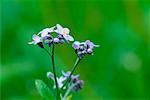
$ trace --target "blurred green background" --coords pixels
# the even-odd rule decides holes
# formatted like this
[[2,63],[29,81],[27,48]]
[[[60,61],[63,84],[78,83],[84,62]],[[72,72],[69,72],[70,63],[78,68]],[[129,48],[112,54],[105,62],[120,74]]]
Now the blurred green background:
[[[10,100],[23,99],[27,100],[32,99],[41,99],[35,87],[34,82],[35,79],[41,79],[49,85],[49,81],[46,76],[46,72],[51,71],[51,62],[48,55],[41,49],[36,46],[26,44],[31,40],[33,34],[38,32],[44,28],[53,26],[58,23],[71,29],[71,34],[78,40],[85,41],[83,40],[89,39],[95,43],[101,45],[101,47],[95,49],[93,56],[88,56],[82,60],[75,73],[80,73],[80,79],[82,79],[86,82],[83,89],[77,93],[73,93],[73,100],[80,99],[80,100],[89,99],[89,100],[102,99],[150,99],[150,0],[89,0],[85,1],[73,0],[24,0],[0,0],[1,10],[1,21],[0,34],[1,32],[0,44],[1,48],[0,79],[1,85],[0,90],[2,100]],[[56,46],[55,56],[57,71],[59,75],[62,69],[66,71],[70,70],[76,58],[76,56],[70,44],[65,44]]]

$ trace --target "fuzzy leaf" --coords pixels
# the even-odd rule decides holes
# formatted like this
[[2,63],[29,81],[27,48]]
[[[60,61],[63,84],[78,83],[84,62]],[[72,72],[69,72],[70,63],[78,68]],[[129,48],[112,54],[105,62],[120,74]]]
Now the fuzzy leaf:
[[52,98],[53,97],[52,93],[45,83],[41,80],[37,79],[36,81],[35,79],[35,84],[38,91],[42,98],[47,100],[48,99]]

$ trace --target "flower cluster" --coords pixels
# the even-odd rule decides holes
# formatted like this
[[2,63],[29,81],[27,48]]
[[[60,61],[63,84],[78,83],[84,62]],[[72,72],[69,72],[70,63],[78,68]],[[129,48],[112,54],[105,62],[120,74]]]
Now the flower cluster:
[[[47,72],[47,77],[53,80],[54,81],[54,85],[53,88],[56,89],[56,99],[58,100],[61,98],[62,100],[66,100],[66,99],[70,92],[72,90],[76,91],[76,92],[82,89],[84,84],[84,82],[83,80],[79,80],[79,75],[73,75],[74,72],[77,66],[81,60],[85,55],[92,55],[95,47],[99,47],[99,45],[95,45],[94,43],[89,40],[87,40],[84,42],[75,41],[72,45],[73,49],[74,49],[76,54],[77,54],[77,59],[73,67],[71,73],[70,71],[66,72],[62,71],[62,76],[58,77],[56,74],[54,60],[54,45],[58,44],[62,44],[66,42],[74,41],[74,38],[69,34],[70,32],[71,31],[67,28],[63,28],[61,25],[57,24],[56,25],[50,28],[46,28],[41,31],[37,34],[33,34],[32,39],[33,39],[31,43],[30,41],[29,44],[32,44],[37,45],[45,50],[50,56],[52,61],[52,65],[53,73],[51,72]],[[44,49],[46,43],[48,46],[53,48],[51,54],[45,47]],[[61,92],[64,91],[65,91],[65,93]]]
[[[35,33],[32,37],[33,41],[31,42],[29,42],[29,44],[33,44],[36,45],[36,44],[42,48],[44,48],[44,47],[43,43],[45,43],[49,45],[50,46],[53,44],[59,44],[57,43],[63,44],[66,40],[67,42],[72,41],[74,41],[74,39],[70,34],[69,36],[70,30],[67,28],[63,28],[61,25],[57,24],[56,25],[50,28],[46,28],[39,32],[37,35]],[[55,37],[53,36],[54,32],[56,34]]]
[[[73,90],[77,92],[79,90],[83,88],[84,82],[83,80],[79,80],[79,76],[81,75],[77,74],[79,75],[71,75],[71,83],[74,85]],[[64,77],[69,78],[69,77],[71,73],[70,71],[66,72],[66,74],[63,70],[62,73]]]
[[[83,80],[79,80],[79,76],[81,75],[77,74],[79,75],[71,75],[71,81],[69,85],[68,83],[68,87],[73,86],[72,89],[77,92],[79,90],[83,88],[84,82]],[[59,79],[57,76],[58,86],[60,89],[61,89],[64,84],[64,83],[69,77],[71,73],[70,71],[66,72],[66,74],[63,70],[62,73],[62,75]],[[54,79],[54,76],[52,72],[47,72],[47,77],[53,80],[54,81],[54,85],[53,88],[57,88],[56,87]],[[66,89],[66,87],[62,88],[65,89]]]
[[94,47],[99,47],[99,45],[95,45],[94,43],[89,40],[87,40],[84,42],[75,41],[72,45],[73,49],[74,47],[75,52],[81,60],[81,58],[82,58],[87,54],[93,54],[93,51]]

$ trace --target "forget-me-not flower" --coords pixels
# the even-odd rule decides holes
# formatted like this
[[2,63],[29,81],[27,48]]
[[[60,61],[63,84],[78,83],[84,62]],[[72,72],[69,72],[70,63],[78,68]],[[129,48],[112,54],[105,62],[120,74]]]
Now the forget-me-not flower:
[[33,40],[33,41],[28,43],[28,44],[32,44],[36,45],[36,44],[40,46],[42,48],[44,48],[44,46],[43,46],[41,37],[37,36],[39,35],[33,34],[32,38]]
[[94,43],[89,40],[87,40],[84,42],[75,41],[72,45],[73,49],[74,47],[75,52],[81,60],[81,58],[82,58],[87,54],[92,54],[93,52],[94,47],[99,47],[99,45],[95,45]]
[[60,24],[56,24],[56,28],[58,28],[54,31],[57,33],[63,36],[66,41],[74,41],[74,39],[70,34],[69,36],[70,30],[67,28],[63,28]]
[[45,39],[45,38],[50,36],[50,33],[54,32],[55,25],[54,27],[48,28],[46,28],[39,32],[38,35],[42,34],[41,35],[41,38]]
[[[63,76],[62,75],[59,79],[57,76],[56,80],[57,78],[58,87],[61,88],[62,87],[64,83],[63,83],[67,78]],[[54,85],[53,88],[56,88],[54,77],[53,73],[51,72],[47,72],[47,77],[52,79],[54,81]]]

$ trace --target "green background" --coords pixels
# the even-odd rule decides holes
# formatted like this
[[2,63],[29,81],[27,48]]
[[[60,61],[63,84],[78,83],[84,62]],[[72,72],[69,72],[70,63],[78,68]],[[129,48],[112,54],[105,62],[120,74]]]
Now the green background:
[[[88,56],[83,59],[75,72],[80,74],[80,79],[84,80],[85,84],[83,89],[77,93],[73,92],[73,100],[78,99],[82,100],[87,99],[91,100],[100,99],[150,99],[150,28],[150,0],[89,0],[85,1],[73,0],[50,0],[0,0],[1,9],[1,25],[0,30],[1,36],[0,40],[1,58],[0,68],[1,96],[1,100],[10,100],[23,99],[27,100],[32,99],[36,100],[41,98],[35,87],[34,80],[37,79],[42,79],[48,86],[49,81],[46,76],[46,72],[51,71],[51,62],[48,55],[41,49],[38,46],[28,45],[28,42],[31,41],[32,35],[47,27],[53,26],[58,23],[70,29],[71,31],[71,35],[77,40],[84,41],[89,39],[95,43],[101,45],[101,47],[94,50],[94,56]],[[57,74],[60,75],[61,70],[67,71],[71,69],[76,57],[76,56],[70,44],[61,45],[57,45],[55,53],[56,66]]]

